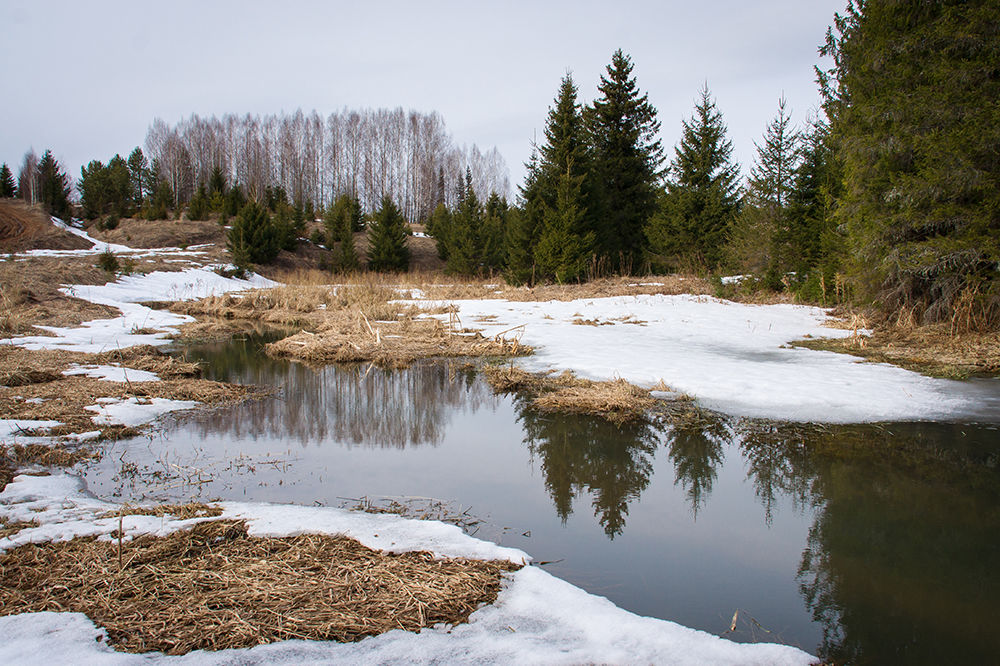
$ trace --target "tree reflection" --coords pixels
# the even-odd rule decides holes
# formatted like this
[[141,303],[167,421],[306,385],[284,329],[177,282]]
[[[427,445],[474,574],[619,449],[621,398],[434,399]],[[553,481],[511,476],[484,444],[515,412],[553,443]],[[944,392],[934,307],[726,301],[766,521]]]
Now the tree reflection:
[[995,599],[1000,598],[1000,578],[994,564],[1000,560],[1000,478],[990,462],[995,456],[995,430],[936,424],[822,427],[756,423],[741,423],[742,450],[767,514],[776,495],[784,493],[812,506],[815,512],[797,576],[805,603],[824,633],[819,653],[824,662],[844,663],[987,663],[1000,651],[1000,641],[993,625]]
[[594,513],[608,537],[613,539],[623,532],[630,502],[636,500],[649,483],[653,469],[652,460],[663,428],[650,422],[631,422],[619,426],[600,418],[545,414],[533,409],[528,401],[519,400],[519,419],[524,426],[525,440],[533,456],[539,459],[546,486],[560,518],[565,522],[572,512],[574,499],[584,492],[591,493]]
[[686,424],[673,427],[667,435],[669,452],[669,456],[674,465],[675,485],[681,485],[685,491],[695,520],[699,510],[707,500],[717,475],[717,468],[724,460],[723,447],[730,437],[723,419],[703,414],[697,423]]
[[230,409],[220,410],[201,420],[198,426],[202,434],[224,433],[236,440],[265,438],[297,441],[301,446],[332,440],[350,445],[393,448],[439,443],[453,413],[473,411],[497,404],[488,386],[475,380],[474,373],[467,369],[457,370],[446,364],[418,364],[404,370],[384,370],[368,364],[351,367],[330,366],[316,370],[298,364],[285,362],[258,367],[259,372],[266,372],[263,383],[280,387],[279,397],[249,402]]

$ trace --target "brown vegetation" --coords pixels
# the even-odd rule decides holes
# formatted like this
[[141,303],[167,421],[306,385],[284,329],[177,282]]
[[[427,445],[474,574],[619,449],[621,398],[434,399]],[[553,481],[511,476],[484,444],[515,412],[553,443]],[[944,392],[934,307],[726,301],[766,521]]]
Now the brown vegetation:
[[20,444],[0,446],[0,493],[5,488],[19,469],[32,465],[38,465],[48,467],[70,467],[83,460],[95,457],[97,454],[84,448],[75,448],[71,449],[64,446],[36,444],[18,445]]
[[899,325],[884,325],[874,329],[870,336],[860,334],[838,339],[821,338],[796,341],[794,345],[812,349],[847,353],[874,362],[888,363],[931,376],[958,379],[964,379],[974,376],[1000,376],[1000,333],[969,332],[960,334],[953,332],[948,324],[931,324],[919,326]]
[[160,651],[174,655],[201,649],[213,650],[246,647],[289,639],[352,641],[394,629],[414,631],[437,624],[464,622],[479,605],[495,601],[503,573],[519,568],[507,562],[435,558],[429,553],[390,554],[368,548],[349,538],[310,534],[285,538],[250,538],[244,522],[215,520],[160,538],[145,536],[129,542],[76,539],[68,542],[24,545],[0,555],[0,615],[45,611],[80,611],[106,629],[113,647],[128,652]]
[[0,251],[5,253],[22,252],[34,249],[86,249],[91,247],[90,243],[83,239],[53,225],[49,217],[40,206],[32,206],[15,199],[0,199]]
[[558,374],[530,373],[511,365],[487,365],[483,371],[488,382],[498,393],[523,392],[531,396],[532,405],[541,411],[550,412],[597,415],[618,423],[645,419],[657,401],[651,396],[649,391],[630,384],[622,379],[607,381],[593,381],[580,378],[568,371]]
[[[117,438],[132,433],[133,429],[117,426],[96,427],[93,422],[94,412],[84,409],[103,397],[167,398],[177,400],[192,400],[211,405],[242,400],[263,393],[259,387],[226,384],[195,378],[199,373],[198,365],[184,362],[147,345],[97,354],[87,354],[54,350],[32,351],[3,344],[0,348],[0,411],[6,418],[30,420],[53,420],[64,424],[46,431],[52,436],[100,430],[103,438]],[[154,382],[115,382],[61,374],[73,364],[114,364],[130,369],[156,372],[163,380]]]
[[[196,245],[211,244],[221,249],[226,246],[226,231],[217,221],[165,220],[147,220],[126,218],[120,220],[113,230],[99,230],[96,225],[89,228],[88,235],[106,242],[124,245],[135,248],[161,248],[174,247],[185,248]],[[198,248],[202,250],[211,250],[211,248]]]

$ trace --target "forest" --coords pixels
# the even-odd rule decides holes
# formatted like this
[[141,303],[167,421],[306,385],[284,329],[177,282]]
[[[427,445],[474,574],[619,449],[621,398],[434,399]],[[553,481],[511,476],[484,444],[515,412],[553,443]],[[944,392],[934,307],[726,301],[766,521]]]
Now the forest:
[[[1000,324],[1000,108],[1000,8],[990,2],[851,2],[835,19],[818,51],[830,65],[815,70],[824,105],[817,116],[795,123],[778,95],[774,115],[756,143],[756,158],[741,177],[723,117],[706,83],[670,154],[659,140],[661,125],[623,50],[613,53],[590,104],[581,104],[577,84],[569,73],[559,83],[525,176],[512,196],[506,165],[498,151],[456,146],[439,114],[386,109],[256,116],[191,117],[172,126],[157,118],[150,125],[143,148],[84,166],[75,186],[50,152],[26,154],[16,179],[6,163],[0,171],[0,195],[44,204],[55,216],[77,214],[107,226],[124,217],[233,220],[228,240],[238,266],[270,262],[283,247],[293,249],[308,221],[324,219],[324,231],[310,238],[333,251],[333,269],[354,271],[366,264],[354,249],[352,233],[369,230],[368,269],[407,270],[406,235],[414,223],[434,237],[448,273],[500,276],[513,284],[580,282],[602,276],[676,272],[715,276],[721,294],[783,291],[804,302],[869,306],[919,322],[949,322],[959,330],[995,330]],[[735,274],[741,278],[723,285],[719,277]]]

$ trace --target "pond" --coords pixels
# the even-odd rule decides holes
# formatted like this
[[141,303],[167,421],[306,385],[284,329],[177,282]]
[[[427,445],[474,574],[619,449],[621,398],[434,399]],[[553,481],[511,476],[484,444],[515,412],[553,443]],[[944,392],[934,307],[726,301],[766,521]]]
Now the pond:
[[[521,397],[495,395],[472,366],[461,361],[428,362],[397,372],[364,365],[316,370],[263,356],[259,338],[183,350],[188,359],[203,361],[209,378],[278,387],[274,397],[168,419],[155,435],[118,442],[84,472],[92,493],[106,499],[176,501],[223,499],[338,506],[406,504],[412,512],[454,516],[469,533],[523,549],[550,572],[636,613],[667,619],[736,640],[792,643],[831,661],[857,663],[986,663],[1000,653],[996,603],[1000,596],[1000,435],[995,424],[913,423],[825,426],[714,417],[684,428],[654,423],[615,426],[600,419],[539,414]],[[996,384],[982,385],[995,395]]]

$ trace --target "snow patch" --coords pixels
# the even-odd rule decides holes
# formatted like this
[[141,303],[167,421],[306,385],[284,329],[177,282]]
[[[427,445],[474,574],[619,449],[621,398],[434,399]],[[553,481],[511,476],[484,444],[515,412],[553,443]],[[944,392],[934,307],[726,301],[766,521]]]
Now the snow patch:
[[62,371],[63,375],[68,376],[83,375],[90,378],[94,378],[104,381],[110,381],[123,383],[128,382],[143,382],[160,381],[159,376],[152,372],[126,368],[118,366],[100,365],[86,365],[72,364],[69,369]]
[[97,412],[97,416],[91,417],[94,423],[100,425],[117,425],[134,426],[146,424],[169,412],[193,408],[201,403],[194,401],[173,400],[162,398],[145,398],[141,402],[136,396],[126,399],[111,398],[107,399],[99,399],[98,404],[84,407],[87,410]]

